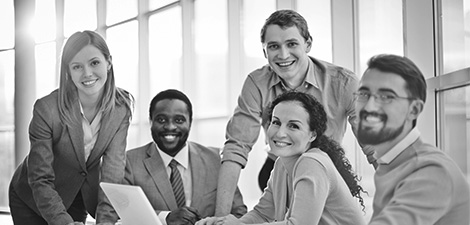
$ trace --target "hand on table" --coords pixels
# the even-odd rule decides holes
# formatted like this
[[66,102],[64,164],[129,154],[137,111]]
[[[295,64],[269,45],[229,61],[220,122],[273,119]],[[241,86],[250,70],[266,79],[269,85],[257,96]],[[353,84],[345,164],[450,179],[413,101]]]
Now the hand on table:
[[229,215],[222,217],[208,217],[198,221],[196,224],[197,225],[242,225],[244,224],[240,222],[238,218],[237,218],[233,215]]
[[196,223],[196,221],[197,221],[201,219],[199,214],[197,210],[191,207],[184,206],[184,207],[179,208],[176,210],[170,212],[166,218],[166,221],[168,225],[188,225],[186,224],[192,225]]

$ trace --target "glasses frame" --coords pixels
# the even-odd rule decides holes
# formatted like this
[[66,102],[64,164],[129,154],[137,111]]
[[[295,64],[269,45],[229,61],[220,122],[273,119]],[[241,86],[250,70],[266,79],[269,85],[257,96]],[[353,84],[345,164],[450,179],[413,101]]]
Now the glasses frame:
[[[353,93],[354,97],[357,102],[368,102],[372,96],[374,97],[374,101],[375,103],[384,104],[389,104],[398,99],[414,100],[417,98],[409,97],[404,97],[393,94],[387,95],[389,94],[384,94],[374,93],[362,91],[358,91]],[[367,99],[361,99],[361,96],[366,97],[367,95]]]

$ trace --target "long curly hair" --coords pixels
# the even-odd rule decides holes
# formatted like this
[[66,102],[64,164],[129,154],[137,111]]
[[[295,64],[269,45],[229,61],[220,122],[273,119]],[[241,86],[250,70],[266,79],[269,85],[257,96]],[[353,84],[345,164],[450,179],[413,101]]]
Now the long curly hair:
[[270,105],[268,118],[271,119],[273,110],[275,106],[282,102],[299,102],[309,115],[308,123],[311,131],[315,132],[317,136],[315,140],[311,143],[310,148],[317,148],[326,153],[330,158],[338,171],[346,183],[352,195],[358,199],[363,209],[365,208],[363,199],[360,192],[366,193],[359,184],[359,177],[352,171],[352,166],[347,158],[346,158],[344,149],[340,145],[339,143],[324,135],[324,133],[327,127],[327,116],[325,111],[320,102],[316,100],[313,96],[302,92],[294,91],[288,91],[278,96]]

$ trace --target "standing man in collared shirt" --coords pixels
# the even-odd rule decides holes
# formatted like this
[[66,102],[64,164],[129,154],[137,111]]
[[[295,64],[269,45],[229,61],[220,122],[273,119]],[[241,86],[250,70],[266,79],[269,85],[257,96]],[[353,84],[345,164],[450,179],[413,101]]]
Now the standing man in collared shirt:
[[[207,217],[214,216],[218,174],[220,166],[219,148],[206,147],[195,142],[187,141],[192,123],[192,105],[188,97],[183,93],[177,90],[169,89],[159,93],[151,100],[149,114],[152,137],[154,141],[127,152],[125,175],[124,183],[141,187],[158,215],[163,224],[173,225],[178,224],[193,224],[201,217]],[[178,195],[174,193],[171,182],[171,172],[170,163],[174,159],[177,163],[177,168],[180,174],[184,191],[184,199],[178,206]],[[231,214],[240,217],[247,212],[241,194],[237,188],[231,207]]]
[[370,59],[368,66],[360,82],[359,89],[355,94],[356,98],[356,112],[358,116],[357,137],[361,143],[373,146],[378,164],[374,179],[376,188],[373,204],[373,214],[369,225],[411,224],[416,225],[469,225],[469,186],[461,170],[451,158],[435,147],[423,142],[416,127],[416,121],[422,111],[426,98],[426,85],[424,76],[414,63],[406,57],[391,55],[378,55]]
[[[266,118],[266,109],[275,97],[288,90],[295,90],[311,94],[322,103],[328,116],[327,129],[325,134],[341,144],[348,121],[353,126],[355,121],[354,102],[353,92],[357,90],[358,80],[354,73],[346,69],[308,56],[312,42],[305,19],[295,11],[289,10],[280,10],[273,13],[266,21],[261,31],[261,39],[264,54],[269,64],[250,73],[245,81],[234,113],[227,125],[226,132],[226,140],[223,150],[223,156],[218,188],[216,216],[223,216],[229,213],[234,191],[242,168],[247,164],[248,155],[258,138],[261,127],[267,129]],[[276,157],[270,154],[260,173],[260,188],[264,190]],[[374,163],[372,156],[373,152],[369,147],[362,149],[367,156],[370,163]]]

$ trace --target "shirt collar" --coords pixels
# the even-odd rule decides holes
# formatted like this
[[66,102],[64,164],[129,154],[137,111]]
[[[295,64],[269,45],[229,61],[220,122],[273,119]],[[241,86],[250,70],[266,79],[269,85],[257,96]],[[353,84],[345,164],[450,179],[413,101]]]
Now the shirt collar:
[[376,156],[379,157],[376,161],[380,164],[389,164],[402,152],[408,147],[412,144],[420,137],[420,133],[418,129],[415,127],[398,143],[383,155],[381,156]]
[[[100,122],[101,120],[102,115],[102,111],[100,109],[95,116],[95,118],[94,118],[92,123],[91,124],[95,125],[96,127],[97,122]],[[86,117],[84,113],[83,107],[80,101],[77,102],[79,102],[80,112],[82,116],[82,120],[83,119],[89,123],[90,124],[90,122]]]
[[157,147],[159,146],[155,144],[157,143],[154,143],[156,146],[164,163],[165,166],[168,167],[172,159],[176,160],[178,163],[186,169],[188,168],[189,162],[189,153],[188,144],[186,143],[184,147],[174,156],[176,157],[172,157]]

